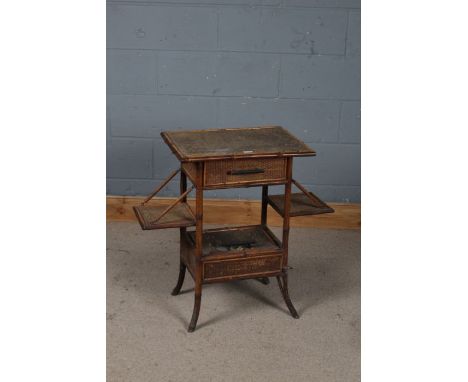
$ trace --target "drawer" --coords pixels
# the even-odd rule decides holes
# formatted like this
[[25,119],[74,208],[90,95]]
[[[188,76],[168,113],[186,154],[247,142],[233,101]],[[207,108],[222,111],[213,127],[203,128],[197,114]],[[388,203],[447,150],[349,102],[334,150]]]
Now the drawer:
[[206,187],[219,187],[237,185],[239,186],[260,183],[275,182],[280,182],[285,181],[287,176],[286,171],[286,158],[256,158],[254,159],[243,159],[223,160],[205,161],[205,167],[204,182]]
[[265,276],[271,274],[278,274],[282,268],[282,255],[274,255],[272,256],[267,256],[239,259],[232,259],[226,260],[205,262],[203,266],[203,277],[204,281],[215,281],[219,279],[232,278],[244,278]]

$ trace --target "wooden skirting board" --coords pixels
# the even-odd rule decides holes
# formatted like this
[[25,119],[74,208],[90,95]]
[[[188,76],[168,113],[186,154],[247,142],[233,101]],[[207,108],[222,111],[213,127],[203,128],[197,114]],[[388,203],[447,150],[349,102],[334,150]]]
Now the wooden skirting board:
[[[214,199],[204,199],[204,223],[207,224],[245,225],[256,224],[260,222],[261,201],[257,200],[236,200]],[[360,229],[361,224],[360,209],[360,204],[336,203],[328,203],[336,212],[322,215],[304,216],[292,217],[290,223],[291,227],[307,227],[337,229]],[[115,196],[107,196],[107,221],[136,221],[136,217],[133,211],[132,207],[141,203],[145,197]],[[269,205],[268,210],[268,224],[272,226],[282,226],[282,218]],[[168,205],[176,199],[174,198],[156,198],[147,203],[150,205]],[[189,199],[189,203],[191,207],[195,208],[194,199]]]

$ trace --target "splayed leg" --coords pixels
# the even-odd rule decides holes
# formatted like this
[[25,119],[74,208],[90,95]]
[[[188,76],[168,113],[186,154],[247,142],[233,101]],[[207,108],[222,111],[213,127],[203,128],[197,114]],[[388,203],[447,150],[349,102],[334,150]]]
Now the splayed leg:
[[297,319],[299,316],[294,306],[293,305],[289,296],[287,278],[287,274],[283,275],[285,276],[277,276],[277,279],[279,287],[285,302],[292,316]]

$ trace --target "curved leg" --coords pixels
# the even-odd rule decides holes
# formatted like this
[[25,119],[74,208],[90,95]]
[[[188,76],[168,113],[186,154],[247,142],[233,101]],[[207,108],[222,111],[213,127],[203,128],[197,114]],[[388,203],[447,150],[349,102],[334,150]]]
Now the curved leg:
[[285,276],[277,276],[277,279],[279,287],[285,302],[292,316],[298,320],[299,316],[297,312],[290,299],[288,289],[287,278],[287,274],[283,275]]
[[193,312],[192,316],[191,321],[188,328],[188,332],[192,332],[195,330],[200,310],[201,300],[201,283],[196,283],[195,290],[195,295]]
[[181,261],[180,263],[180,267],[178,279],[177,284],[173,290],[171,294],[174,296],[179,294],[184,281],[186,271],[186,267],[184,263]]

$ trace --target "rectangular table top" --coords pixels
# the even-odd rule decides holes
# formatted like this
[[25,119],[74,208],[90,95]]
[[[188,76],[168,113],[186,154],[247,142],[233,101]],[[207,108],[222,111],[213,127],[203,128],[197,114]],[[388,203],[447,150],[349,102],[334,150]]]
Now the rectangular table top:
[[180,161],[194,161],[239,158],[275,156],[315,156],[315,151],[313,150],[282,127],[278,126],[265,126],[259,127],[217,129],[182,131],[165,131],[160,134]]

